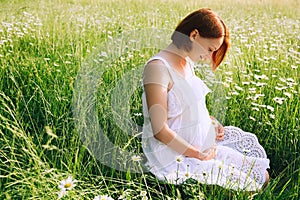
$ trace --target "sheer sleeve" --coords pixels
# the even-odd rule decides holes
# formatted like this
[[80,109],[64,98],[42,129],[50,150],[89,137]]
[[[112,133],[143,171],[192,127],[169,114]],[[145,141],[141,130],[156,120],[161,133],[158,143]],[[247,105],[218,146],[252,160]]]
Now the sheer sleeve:
[[147,64],[144,69],[143,76],[143,85],[152,84],[157,84],[163,86],[164,88],[168,88],[168,84],[169,84],[171,79],[170,76],[169,72],[166,66],[161,64]]

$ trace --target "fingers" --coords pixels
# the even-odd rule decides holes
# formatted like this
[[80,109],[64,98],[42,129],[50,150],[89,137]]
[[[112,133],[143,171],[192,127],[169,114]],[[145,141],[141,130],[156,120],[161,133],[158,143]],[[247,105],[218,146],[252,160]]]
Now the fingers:
[[224,139],[224,135],[219,135],[221,136],[217,136],[216,140],[219,141],[223,140]]
[[217,128],[217,138],[215,139],[219,140],[223,140],[224,138],[224,127],[221,125],[220,124]]
[[206,155],[202,160],[210,160],[215,158],[216,156],[216,150],[212,150],[208,155],[207,153],[207,157]]
[[224,133],[224,128],[220,123],[218,127],[218,132],[221,133],[225,134]]
[[216,147],[215,145],[209,149],[205,150],[203,154],[202,152],[202,157],[201,155],[200,160],[210,160],[215,158],[216,156]]
[[222,134],[222,132],[218,134],[216,138],[218,140],[223,140],[224,138],[224,131]]

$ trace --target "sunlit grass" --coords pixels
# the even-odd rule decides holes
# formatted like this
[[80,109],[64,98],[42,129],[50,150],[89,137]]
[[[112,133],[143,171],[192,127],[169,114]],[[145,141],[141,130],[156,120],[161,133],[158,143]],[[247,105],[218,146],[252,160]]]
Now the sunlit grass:
[[[300,31],[299,1],[222,1],[218,2],[204,1],[96,1],[80,0],[58,1],[1,1],[0,6],[0,89],[0,199],[56,199],[60,193],[59,183],[69,177],[78,180],[75,187],[67,191],[63,198],[68,199],[92,199],[106,195],[114,198],[125,197],[129,199],[177,199],[248,199],[249,194],[229,191],[217,186],[206,186],[190,180],[185,185],[177,186],[158,181],[149,173],[132,173],[116,170],[100,163],[87,149],[80,138],[74,117],[74,89],[78,74],[89,57],[95,52],[100,53],[98,62],[111,61],[107,65],[100,69],[102,75],[97,82],[97,111],[99,123],[105,135],[122,149],[134,152],[132,160],[137,166],[142,160],[141,142],[138,136],[142,122],[141,87],[137,85],[126,107],[132,121],[137,124],[131,135],[115,121],[118,114],[112,105],[115,89],[121,79],[134,70],[138,71],[143,63],[160,49],[149,41],[154,34],[141,31],[141,38],[136,38],[137,48],[111,58],[113,47],[104,45],[112,39],[118,42],[118,37],[133,30],[155,29],[172,31],[183,16],[200,7],[211,7],[222,15],[231,32],[232,38],[232,46],[228,56],[215,75],[216,79],[222,81],[217,84],[212,83],[215,93],[222,92],[223,107],[214,107],[214,93],[208,97],[208,106],[214,116],[220,116],[222,124],[237,126],[247,131],[255,133],[266,150],[271,162],[271,183],[265,190],[257,194],[253,199],[299,199],[299,146],[299,105]],[[197,72],[209,84],[210,80],[201,67]],[[118,47],[125,49],[127,45],[120,42]],[[118,155],[112,155],[122,163]],[[121,99],[126,95],[119,94]]]

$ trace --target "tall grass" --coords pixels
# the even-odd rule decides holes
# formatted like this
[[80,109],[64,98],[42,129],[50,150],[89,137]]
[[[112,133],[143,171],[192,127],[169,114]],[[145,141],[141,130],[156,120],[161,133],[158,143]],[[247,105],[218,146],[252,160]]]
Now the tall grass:
[[[223,83],[211,85],[215,92],[208,97],[208,106],[214,116],[220,116],[222,124],[238,126],[247,131],[255,133],[266,150],[271,162],[271,180],[268,187],[252,198],[259,199],[298,199],[300,179],[299,163],[299,94],[300,40],[299,1],[205,1],[128,1],[56,0],[54,1],[1,1],[0,6],[0,89],[0,199],[56,199],[60,181],[70,176],[78,180],[76,187],[69,191],[64,199],[92,199],[97,195],[109,195],[116,199],[123,195],[130,199],[142,199],[141,191],[146,191],[148,199],[249,199],[249,194],[241,192],[231,192],[217,186],[202,185],[190,179],[185,185],[176,186],[158,181],[149,173],[130,173],[129,167],[140,167],[139,164],[127,166],[128,171],[118,170],[105,165],[88,148],[80,133],[87,125],[74,116],[74,104],[78,103],[89,111],[96,109],[96,120],[107,138],[122,150],[130,151],[137,155],[142,153],[139,135],[142,124],[141,88],[138,83],[140,77],[130,77],[135,87],[123,111],[117,110],[113,103],[118,98],[123,101],[128,91],[116,90],[122,79],[135,70],[139,72],[143,63],[161,48],[162,42],[150,43],[154,33],[141,30],[170,30],[170,34],[176,25],[187,13],[200,7],[211,7],[221,15],[231,31],[232,47],[228,56],[214,76]],[[94,103],[92,108],[77,96],[79,75],[90,65],[94,77],[99,76],[94,87],[96,93],[88,101]],[[117,38],[134,30],[139,32],[136,49],[126,49],[126,44]],[[224,95],[222,106],[216,108],[214,95],[221,91]],[[200,67],[197,73],[210,85],[210,79]],[[110,52],[116,50],[109,45],[112,38],[121,52]],[[124,118],[136,125],[129,135],[130,127],[124,122]],[[116,154],[101,158],[107,158],[123,161]],[[103,64],[93,66],[91,58],[96,59]],[[80,90],[90,89],[90,84]],[[114,91],[120,91],[116,97]],[[101,148],[108,147],[100,143]],[[95,53],[101,55],[94,58]]]

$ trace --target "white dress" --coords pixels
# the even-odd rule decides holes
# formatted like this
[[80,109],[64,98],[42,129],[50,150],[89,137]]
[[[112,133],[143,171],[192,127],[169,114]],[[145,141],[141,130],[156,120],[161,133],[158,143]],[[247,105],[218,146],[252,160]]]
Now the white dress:
[[[171,183],[178,184],[182,183],[188,178],[195,179],[204,184],[216,184],[228,188],[236,190],[244,190],[253,191],[261,188],[265,181],[265,173],[267,168],[269,168],[269,160],[266,155],[265,151],[259,143],[255,134],[245,132],[236,127],[230,126],[224,127],[225,131],[224,140],[217,142],[216,158],[208,161],[201,161],[197,159],[182,156],[172,149],[155,138],[153,134],[149,117],[145,94],[144,92],[142,96],[143,104],[144,123],[143,127],[142,142],[143,151],[147,159],[147,165],[151,173],[155,175],[158,179]],[[162,61],[167,70],[169,76],[173,81],[173,85],[168,94],[168,126],[187,142],[197,147],[201,148],[206,140],[212,122],[205,103],[205,96],[210,90],[201,79],[194,74],[193,65],[191,59],[186,59],[190,64],[192,73],[190,77],[185,78],[173,69],[164,58],[157,56],[153,56],[148,62],[157,59]]]

